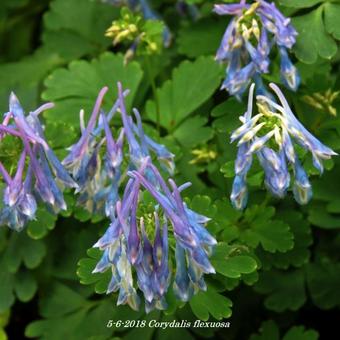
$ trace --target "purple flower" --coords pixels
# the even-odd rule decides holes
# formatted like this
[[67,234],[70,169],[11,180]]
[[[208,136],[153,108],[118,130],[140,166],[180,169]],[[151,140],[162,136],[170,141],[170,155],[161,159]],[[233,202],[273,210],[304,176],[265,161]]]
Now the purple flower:
[[15,230],[19,231],[23,229],[29,220],[35,219],[35,214],[38,200],[46,204],[48,208],[56,213],[67,208],[64,200],[62,191],[64,187],[76,187],[76,184],[60,162],[46,141],[44,134],[44,130],[39,120],[38,115],[45,110],[54,106],[50,102],[25,116],[23,109],[13,92],[10,96],[9,106],[9,110],[0,126],[0,140],[7,134],[21,139],[23,145],[23,149],[19,158],[17,168],[13,178],[7,171],[4,166],[0,163],[0,172],[5,182],[6,186],[3,193],[3,200],[4,206],[0,213],[0,225],[6,225]]
[[246,176],[244,175],[236,175],[233,182],[232,192],[230,198],[233,205],[235,209],[239,210],[243,210],[246,206],[248,201],[248,191],[246,183]]
[[[174,156],[164,145],[159,144],[144,133],[141,118],[138,110],[133,109],[135,120],[128,113],[125,105],[124,98],[130,92],[122,90],[122,85],[118,82],[118,98],[107,115],[101,108],[101,104],[107,91],[106,87],[101,90],[99,94],[87,126],[83,118],[84,114],[81,110],[80,124],[82,134],[78,142],[69,148],[70,152],[63,162],[64,165],[74,177],[78,185],[77,193],[79,193],[78,204],[83,206],[92,213],[104,214],[110,217],[114,212],[116,203],[119,199],[119,187],[128,170],[139,169],[147,157],[155,155],[162,167],[171,174],[174,172]],[[119,110],[122,126],[115,139],[109,123]],[[124,155],[124,142],[126,142],[129,152]],[[106,152],[102,160],[101,149],[105,147]]]
[[[198,214],[188,208],[181,198],[180,192],[189,186],[189,182],[177,188],[174,181],[165,182],[160,172],[152,162],[152,158],[156,159],[161,167],[171,176],[174,172],[174,155],[164,146],[145,134],[140,114],[137,109],[133,109],[133,116],[129,114],[124,99],[127,93],[123,91],[122,85],[118,82],[118,99],[107,115],[100,107],[107,88],[101,89],[88,124],[84,123],[82,111],[80,123],[82,134],[78,142],[71,146],[69,155],[62,161],[77,181],[79,196],[78,202],[93,212],[104,212],[111,222],[106,231],[94,246],[103,250],[103,254],[93,272],[101,272],[111,269],[112,277],[107,289],[107,293],[118,292],[118,304],[127,304],[138,310],[140,302],[136,287],[143,293],[147,313],[155,308],[162,310],[168,308],[165,296],[172,281],[169,259],[172,254],[169,242],[175,242],[178,248],[184,250],[185,263],[179,264],[173,284],[174,291],[182,300],[186,300],[191,294],[186,297],[176,289],[184,276],[192,293],[205,288],[204,275],[215,272],[209,260],[210,252],[216,241],[205,228],[208,218]],[[118,111],[122,127],[117,131],[115,139],[109,122]],[[146,204],[145,199],[148,194],[155,201],[154,205]],[[105,157],[100,149],[106,145]],[[124,184],[124,192],[120,198],[120,189]]]
[[283,82],[286,87],[296,91],[300,84],[300,77],[296,67],[293,64],[290,59],[288,55],[287,50],[285,47],[279,47],[279,50],[281,58],[281,78]]
[[235,175],[231,196],[232,203],[236,209],[245,209],[248,194],[246,181],[246,177],[252,163],[252,158],[256,155],[265,174],[265,185],[274,196],[281,198],[285,196],[290,184],[290,171],[291,167],[295,178],[293,189],[294,197],[299,204],[306,204],[311,199],[312,191],[308,177],[300,162],[294,149],[296,143],[312,154],[314,167],[322,173],[323,169],[322,160],[331,158],[336,153],[328,147],[323,144],[306,129],[298,120],[293,113],[280,89],[274,84],[269,85],[279,99],[278,103],[271,96],[261,95],[256,96],[256,103],[259,112],[253,116],[253,95],[255,86],[253,83],[249,92],[248,107],[246,113],[240,117],[242,125],[231,134],[231,142],[238,141],[238,152],[235,164]]
[[[297,70],[289,59],[287,49],[291,49],[295,42],[297,33],[290,23],[290,19],[283,16],[281,12],[277,9],[274,3],[270,4],[263,0],[258,0],[251,4],[247,4],[245,0],[241,0],[239,4],[220,4],[214,6],[214,11],[220,15],[232,15],[233,17],[227,27],[216,55],[216,60],[227,64],[226,77],[221,89],[226,89],[230,94],[240,98],[247,88],[250,82],[261,74],[269,72],[270,61],[269,56],[274,44],[278,48],[281,58],[281,75],[284,85],[295,91],[298,87],[300,82],[299,76]],[[264,91],[264,89],[258,88],[257,91]]]
[[[105,233],[94,246],[104,250],[103,255],[93,272],[112,269],[112,283],[108,288],[108,292],[119,290],[119,296],[129,296],[130,299],[117,300],[128,304],[133,308],[137,307],[138,296],[134,287],[130,273],[135,270],[137,279],[137,284],[144,296],[146,312],[156,309],[162,310],[167,308],[165,296],[172,281],[175,294],[181,300],[186,301],[196,292],[201,289],[206,289],[204,281],[204,274],[216,272],[209,261],[210,252],[216,241],[205,228],[208,218],[192,211],[182,200],[180,192],[186,188],[188,184],[177,187],[174,181],[169,180],[169,185],[165,182],[158,170],[152,163],[150,157],[146,157],[138,169],[127,172],[130,178],[125,187],[122,200],[117,202],[114,213],[111,217],[111,224]],[[147,193],[151,194],[155,202],[153,212],[144,213],[146,208],[151,209],[150,203],[145,207],[144,197]],[[117,271],[119,261],[124,261],[125,271],[129,273],[129,283],[125,282],[125,278]],[[172,280],[169,264],[169,256],[176,256],[176,274]],[[174,255],[169,247],[169,239],[176,244],[176,250]],[[124,246],[124,253],[120,250]],[[108,259],[108,253],[112,255]],[[151,173],[152,182],[149,178]]]

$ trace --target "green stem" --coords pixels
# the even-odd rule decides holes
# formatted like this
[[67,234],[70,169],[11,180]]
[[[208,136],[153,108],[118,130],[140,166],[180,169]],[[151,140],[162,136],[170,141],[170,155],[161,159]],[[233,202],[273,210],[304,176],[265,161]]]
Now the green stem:
[[150,57],[146,55],[145,59],[147,71],[148,78],[150,82],[153,94],[155,104],[156,108],[156,121],[158,134],[160,137],[160,129],[161,131],[160,124],[160,111],[159,100],[156,85],[154,77],[152,75],[151,68]]

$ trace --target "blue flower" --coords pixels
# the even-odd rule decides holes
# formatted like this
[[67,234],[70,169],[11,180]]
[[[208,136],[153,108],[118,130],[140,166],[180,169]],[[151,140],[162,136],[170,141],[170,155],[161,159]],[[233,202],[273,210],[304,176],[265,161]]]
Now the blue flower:
[[[190,185],[187,183],[179,187],[170,179],[168,185],[151,159],[155,158],[159,164],[171,176],[175,170],[174,156],[167,148],[145,134],[138,109],[133,109],[133,116],[128,113],[124,98],[128,93],[123,91],[122,85],[118,82],[118,98],[108,115],[100,107],[107,88],[101,89],[89,121],[86,126],[81,112],[80,124],[82,133],[78,142],[73,145],[63,163],[76,179],[78,186],[77,190],[80,194],[78,202],[92,212],[104,213],[110,218],[111,222],[105,233],[94,246],[103,250],[103,255],[93,272],[101,272],[111,269],[112,277],[106,293],[119,292],[117,304],[127,304],[134,309],[139,309],[140,301],[134,281],[134,272],[136,276],[136,284],[144,296],[146,312],[156,309],[167,309],[165,297],[171,283],[171,272],[169,266],[169,258],[171,254],[169,246],[169,226],[172,226],[173,233],[170,238],[182,248],[188,261],[184,268],[192,293],[205,288],[204,274],[215,272],[209,260],[210,250],[217,242],[204,227],[209,219],[192,211],[181,199],[180,192]],[[143,215],[139,208],[143,203],[143,198],[147,191],[156,201],[152,214]],[[109,122],[117,112],[120,117],[122,126],[115,139]],[[120,199],[120,189],[125,181],[126,175],[130,178],[125,185],[123,195]],[[101,148],[105,146],[106,150],[104,157]],[[176,292],[176,279],[173,285]]]
[[240,118],[242,125],[231,134],[231,142],[237,141],[238,152],[235,164],[235,176],[231,196],[232,205],[238,209],[244,209],[247,203],[248,192],[246,181],[247,174],[252,164],[252,158],[256,155],[265,174],[265,185],[274,196],[281,198],[285,196],[290,184],[290,168],[294,175],[293,193],[296,200],[299,204],[307,204],[312,196],[312,189],[307,174],[298,158],[294,148],[296,143],[312,154],[314,167],[322,173],[323,169],[322,160],[328,159],[337,154],[332,150],[323,144],[315,137],[300,123],[291,110],[282,92],[276,85],[271,83],[270,87],[278,98],[278,102],[274,100],[272,96],[260,95],[256,96],[256,102],[259,112],[253,116],[253,104],[254,84],[250,87],[247,112]]
[[233,183],[232,192],[230,197],[233,205],[235,209],[239,210],[243,210],[246,206],[248,201],[248,191],[246,183],[246,176],[244,175],[236,175],[234,180]]
[[293,64],[290,59],[288,55],[287,50],[285,47],[279,47],[279,50],[281,58],[281,78],[285,86],[295,91],[297,90],[300,84],[300,77],[296,67]]
[[13,178],[7,171],[4,166],[0,162],[0,172],[6,185],[3,194],[3,200],[4,206],[0,213],[0,225],[6,225],[15,230],[20,231],[25,227],[28,221],[35,219],[35,215],[37,207],[37,201],[41,201],[46,204],[48,209],[56,213],[67,208],[62,192],[64,187],[72,188],[77,186],[74,181],[60,162],[46,141],[43,128],[38,117],[40,113],[49,108],[53,107],[53,104],[47,103],[36,110],[26,115],[17,98],[14,93],[11,93],[9,103],[9,110],[0,126],[0,140],[6,135],[11,135],[21,140],[23,145],[23,149],[19,158],[17,168]]
[[[84,113],[81,109],[80,116],[81,136],[77,143],[69,148],[69,153],[63,161],[64,165],[76,180],[78,186],[77,191],[79,193],[78,204],[83,206],[92,213],[104,214],[110,217],[114,212],[116,203],[119,199],[119,187],[128,170],[139,169],[147,157],[155,155],[160,164],[169,174],[173,174],[175,168],[174,161],[174,155],[163,145],[158,143],[144,133],[141,118],[137,109],[133,109],[135,120],[128,114],[124,99],[130,91],[123,91],[122,85],[118,82],[118,98],[107,115],[100,107],[107,89],[105,86],[100,92],[87,126],[83,118]],[[110,121],[119,110],[122,126],[115,140],[110,125]],[[129,152],[124,155],[124,142],[126,142]],[[106,151],[104,158],[101,151],[104,146]],[[149,171],[149,176],[153,175]]]
[[[156,309],[162,310],[168,308],[165,296],[172,282],[175,294],[180,300],[187,301],[197,290],[205,290],[204,274],[216,272],[210,263],[209,258],[212,248],[216,244],[216,240],[212,237],[204,226],[210,219],[194,212],[182,201],[180,192],[186,188],[189,184],[178,187],[173,180],[169,180],[169,185],[165,182],[158,170],[152,163],[150,157],[146,157],[138,169],[127,172],[130,178],[125,187],[122,200],[117,202],[114,213],[111,217],[111,224],[107,230],[94,246],[104,250],[102,257],[93,272],[112,270],[112,280],[108,287],[108,293],[119,290],[119,296],[130,297],[125,299],[118,299],[118,304],[127,303],[133,308],[138,308],[139,299],[133,283],[131,272],[136,271],[136,284],[144,296],[146,312]],[[169,237],[176,245],[175,257],[176,261],[176,275],[172,278],[169,262],[169,257],[173,254],[169,245]],[[153,214],[143,212],[144,197],[146,193],[151,194],[155,201]],[[124,269],[128,274],[129,281],[118,272],[120,261],[124,263]],[[149,178],[151,173],[152,182]]]
[[263,0],[258,0],[251,4],[247,4],[245,0],[241,0],[239,4],[220,4],[214,6],[214,11],[220,15],[230,15],[234,16],[228,25],[224,34],[220,45],[216,54],[216,60],[227,64],[226,77],[221,89],[226,89],[230,94],[240,98],[245,91],[252,80],[264,73],[268,73],[270,64],[269,56],[274,44],[278,48],[281,58],[281,77],[285,86],[295,91],[299,87],[300,79],[297,70],[290,60],[288,54],[287,49],[291,49],[295,43],[297,33],[290,23],[290,19],[283,16],[281,12],[277,9],[274,3],[270,4]]

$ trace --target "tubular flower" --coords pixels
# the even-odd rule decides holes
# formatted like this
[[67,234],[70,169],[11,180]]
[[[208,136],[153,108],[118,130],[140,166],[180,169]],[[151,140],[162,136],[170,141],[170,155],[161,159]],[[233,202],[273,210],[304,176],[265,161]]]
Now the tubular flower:
[[37,206],[37,200],[40,200],[56,213],[67,208],[63,196],[62,191],[63,187],[76,187],[76,184],[62,165],[46,141],[44,135],[43,128],[39,120],[38,115],[45,110],[53,107],[53,104],[49,103],[42,106],[35,111],[30,113],[26,116],[16,96],[13,92],[10,96],[9,107],[9,111],[5,116],[3,121],[0,125],[0,143],[6,135],[11,135],[20,139],[23,145],[23,149],[19,158],[16,171],[13,176],[9,173],[0,161],[0,171],[6,186],[3,192],[3,200],[4,206],[0,213],[0,225],[6,225],[15,230],[19,231],[23,229],[29,220],[34,219]]
[[[180,192],[188,187],[190,183],[177,187],[174,181],[169,180],[169,185],[165,182],[158,170],[151,162],[149,157],[145,157],[139,169],[128,172],[130,178],[126,185],[122,200],[116,203],[115,212],[111,217],[111,223],[107,230],[94,246],[104,251],[102,257],[93,272],[103,272],[109,269],[112,271],[112,278],[107,289],[107,293],[119,291],[117,304],[128,304],[134,309],[138,309],[140,301],[133,280],[133,272],[136,272],[136,283],[144,296],[146,312],[156,309],[162,310],[167,308],[165,296],[171,284],[176,296],[183,301],[187,301],[196,291],[206,289],[203,276],[209,273],[216,273],[209,261],[209,255],[216,242],[204,226],[210,219],[191,211],[182,200]],[[145,204],[145,194],[151,194],[156,204]],[[175,256],[175,267],[173,271],[169,265],[171,256]],[[175,244],[175,253],[169,248],[169,244]],[[153,181],[149,180],[151,172]],[[174,278],[171,277],[174,270]]]
[[222,89],[226,89],[230,94],[240,98],[243,93],[247,88],[251,81],[255,79],[258,75],[269,72],[269,67],[270,63],[269,56],[273,46],[276,45],[281,58],[281,77],[285,86],[292,90],[297,90],[300,82],[300,78],[297,70],[289,58],[287,50],[291,49],[294,44],[297,33],[290,23],[290,19],[283,16],[281,12],[277,9],[274,3],[268,3],[263,0],[258,0],[251,4],[247,4],[245,0],[241,0],[240,4],[223,4],[215,5],[214,10],[218,15],[231,15],[233,16],[225,32],[216,55],[216,60],[227,63],[226,74],[226,78],[222,85]]
[[270,87],[278,97],[278,102],[263,95],[257,95],[256,102],[259,113],[253,116],[253,96],[255,84],[250,87],[247,112],[240,118],[242,125],[231,134],[231,142],[238,141],[238,152],[235,164],[235,176],[231,196],[231,201],[235,208],[242,209],[246,207],[248,194],[246,177],[252,163],[252,157],[256,155],[265,174],[265,185],[275,197],[284,197],[290,184],[290,167],[294,176],[293,192],[296,201],[300,204],[306,204],[312,198],[312,188],[306,172],[301,163],[293,145],[299,145],[312,155],[314,167],[321,173],[323,172],[322,160],[331,158],[336,153],[328,147],[324,145],[316,138],[300,123],[291,110],[282,92],[275,84],[271,83]]
[[[164,145],[159,144],[144,133],[139,112],[135,109],[133,110],[135,121],[127,112],[123,98],[128,94],[129,90],[123,91],[121,84],[118,84],[118,98],[107,115],[101,108],[101,103],[108,88],[104,87],[99,94],[86,128],[83,117],[84,111],[80,112],[80,124],[82,133],[79,141],[69,148],[69,153],[63,161],[64,165],[72,175],[77,183],[79,195],[78,204],[83,206],[92,213],[105,213],[106,217],[114,213],[116,203],[119,198],[119,186],[124,179],[127,171],[139,168],[145,158],[155,155],[162,167],[172,174],[174,170],[174,155],[168,151]],[[119,110],[122,126],[115,140],[109,125],[111,120]],[[128,152],[128,157],[124,158],[124,141],[126,141]]]

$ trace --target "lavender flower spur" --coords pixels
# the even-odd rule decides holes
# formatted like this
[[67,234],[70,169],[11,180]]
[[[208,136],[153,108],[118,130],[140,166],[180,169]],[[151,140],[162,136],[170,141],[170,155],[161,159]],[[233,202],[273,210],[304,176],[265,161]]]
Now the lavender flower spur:
[[3,200],[4,206],[0,213],[0,225],[6,225],[13,229],[18,231],[22,230],[28,221],[34,219],[37,206],[37,200],[40,200],[56,213],[60,210],[65,210],[66,206],[62,192],[62,187],[76,187],[76,184],[63,167],[54,153],[50,148],[45,139],[43,129],[38,117],[41,112],[54,106],[50,103],[46,104],[25,116],[24,112],[16,96],[12,93],[10,97],[9,110],[0,126],[0,143],[6,136],[10,135],[18,138],[22,141],[23,149],[19,158],[16,171],[13,175],[7,171],[4,165],[0,162],[0,171],[6,186],[3,193]]
[[[73,176],[78,185],[79,198],[77,202],[91,212],[110,216],[114,211],[118,196],[120,184],[125,179],[126,171],[139,168],[145,158],[154,154],[163,168],[171,174],[174,170],[174,155],[168,151],[164,145],[159,144],[144,133],[139,112],[134,108],[135,121],[127,112],[124,100],[129,91],[123,91],[121,85],[118,83],[118,98],[107,115],[101,108],[101,103],[108,89],[106,86],[100,91],[87,126],[85,128],[84,113],[81,109],[81,128],[82,134],[78,142],[69,148],[70,152],[62,162]],[[111,120],[119,110],[122,126],[115,139],[109,125]],[[124,156],[124,143],[126,139],[128,152]],[[103,158],[103,147],[105,156]]]
[[312,188],[307,175],[293,146],[298,145],[312,154],[314,167],[321,173],[323,172],[322,160],[331,158],[336,153],[328,147],[324,145],[316,138],[300,123],[291,110],[282,92],[275,84],[271,83],[270,87],[278,97],[279,103],[263,95],[259,95],[255,98],[259,114],[253,115],[253,102],[254,84],[250,87],[247,112],[240,118],[242,125],[231,134],[231,142],[238,141],[238,152],[235,164],[235,175],[231,196],[231,201],[235,208],[242,209],[246,207],[248,194],[246,177],[252,163],[253,156],[256,155],[265,173],[265,185],[274,196],[281,197],[285,195],[290,184],[290,175],[289,171],[291,168],[294,175],[293,193],[296,201],[300,204],[306,204],[312,198]]
[[281,12],[277,9],[274,3],[270,4],[263,0],[258,0],[251,4],[247,4],[245,0],[241,0],[240,4],[225,4],[215,5],[214,10],[218,15],[230,15],[234,16],[231,20],[225,32],[219,48],[216,55],[216,60],[227,63],[226,77],[221,89],[226,88],[230,94],[240,98],[243,93],[247,88],[251,81],[263,73],[268,73],[270,62],[269,55],[274,45],[277,46],[281,59],[281,75],[283,83],[289,88],[295,91],[298,87],[300,82],[300,78],[297,70],[289,58],[287,50],[291,49],[294,44],[297,33],[290,23],[290,19],[283,16]]
[[[205,290],[204,274],[215,272],[208,258],[212,247],[217,243],[204,226],[209,219],[190,210],[182,200],[180,194],[189,184],[178,187],[173,181],[169,180],[170,188],[165,181],[147,156],[143,161],[139,169],[129,172],[130,179],[126,186],[122,200],[117,202],[115,209],[115,214],[111,216],[111,224],[105,233],[94,246],[104,250],[103,255],[93,272],[103,272],[109,269],[112,271],[112,278],[106,293],[119,291],[117,304],[128,304],[134,309],[138,309],[140,300],[135,287],[132,273],[135,272],[137,285],[144,296],[146,312],[156,309],[162,310],[167,308],[165,296],[171,284],[176,295],[180,300],[187,301],[196,292],[201,289]],[[146,203],[146,193],[151,194],[157,205]],[[172,279],[171,259],[175,255],[175,277]],[[168,244],[175,244],[174,254]],[[152,173],[153,181],[148,180]]]

